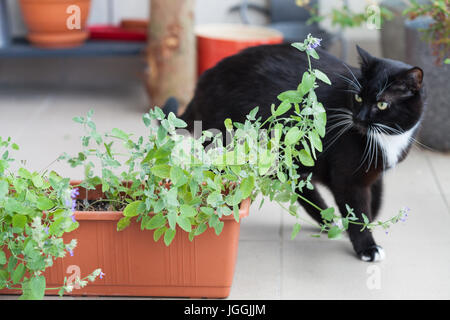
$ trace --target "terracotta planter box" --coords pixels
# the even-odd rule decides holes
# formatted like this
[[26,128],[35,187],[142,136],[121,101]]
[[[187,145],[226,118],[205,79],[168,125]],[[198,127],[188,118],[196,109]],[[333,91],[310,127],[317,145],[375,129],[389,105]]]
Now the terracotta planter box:
[[[79,270],[81,279],[97,268],[101,268],[105,275],[103,279],[99,279],[83,288],[73,290],[72,295],[107,296],[135,296],[217,298],[224,298],[229,295],[234,273],[239,239],[240,225],[232,216],[223,217],[224,225],[221,235],[217,236],[213,229],[209,228],[202,234],[189,241],[187,233],[177,226],[176,236],[168,248],[161,239],[157,243],[153,239],[153,230],[141,230],[140,224],[133,221],[129,227],[122,231],[116,230],[118,220],[123,216],[121,212],[74,212],[75,217],[79,224],[79,228],[64,236],[65,242],[77,238],[78,244],[74,251],[75,255],[56,260],[54,265],[45,272],[48,287],[57,287],[64,283],[64,277],[70,278]],[[240,219],[249,215],[250,199],[245,199],[240,206]],[[97,199],[101,189],[89,193],[88,198]],[[13,294],[10,290],[0,290],[1,294]],[[46,294],[58,294],[54,291]],[[80,190],[81,196],[86,193]]]

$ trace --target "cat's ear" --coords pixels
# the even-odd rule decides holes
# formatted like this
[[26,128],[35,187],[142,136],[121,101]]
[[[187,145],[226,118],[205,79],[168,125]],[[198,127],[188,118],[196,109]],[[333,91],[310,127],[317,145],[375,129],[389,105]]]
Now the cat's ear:
[[357,45],[356,46],[357,50],[360,57],[360,60],[362,68],[366,68],[366,67],[370,66],[371,62],[373,61],[373,57],[366,51]]
[[423,71],[421,68],[417,67],[413,67],[405,72],[403,76],[404,81],[410,90],[417,91],[421,89],[423,81]]

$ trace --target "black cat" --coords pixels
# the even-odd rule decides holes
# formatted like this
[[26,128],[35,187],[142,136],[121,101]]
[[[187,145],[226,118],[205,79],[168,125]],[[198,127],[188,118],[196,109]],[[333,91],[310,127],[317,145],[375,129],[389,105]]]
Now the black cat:
[[[332,82],[331,86],[321,83],[317,91],[318,101],[322,102],[327,111],[328,120],[323,152],[319,155],[315,167],[301,169],[305,174],[312,170],[314,180],[323,184],[331,190],[341,213],[346,214],[346,204],[353,208],[358,218],[362,221],[362,213],[366,214],[371,220],[375,219],[379,211],[382,195],[382,173],[404,159],[410,148],[424,111],[423,74],[421,69],[398,61],[376,58],[357,46],[361,61],[360,69],[348,66],[342,61],[322,50],[317,50],[321,59],[312,61],[312,66],[326,73]],[[224,132],[224,119],[229,118],[238,122],[244,122],[246,116],[255,106],[259,106],[259,115],[264,119],[270,116],[270,105],[277,102],[277,95],[283,91],[296,89],[303,73],[309,67],[306,56],[288,44],[252,47],[222,61],[213,68],[206,71],[199,79],[194,96],[181,118],[188,123],[188,128],[192,133],[194,120],[202,120],[202,130],[215,128]],[[357,254],[363,261],[375,261],[384,259],[384,250],[376,244],[370,231],[360,232],[360,226],[349,225],[349,237]],[[317,190],[304,190],[304,196],[323,209],[327,207]],[[306,203],[300,203],[318,223],[322,222],[318,211]],[[174,109],[174,101],[170,100],[166,109]]]

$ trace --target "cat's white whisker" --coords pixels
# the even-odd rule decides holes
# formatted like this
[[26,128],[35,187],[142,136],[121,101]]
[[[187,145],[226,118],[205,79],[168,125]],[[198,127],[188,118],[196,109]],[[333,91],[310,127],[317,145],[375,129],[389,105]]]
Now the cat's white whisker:
[[348,66],[344,63],[343,64],[345,68],[346,66],[346,68],[351,74],[354,79],[357,83],[360,89],[362,88],[362,86],[359,82],[354,74]]
[[362,88],[352,80],[340,74],[336,73],[335,74],[350,85],[354,88],[359,91]]

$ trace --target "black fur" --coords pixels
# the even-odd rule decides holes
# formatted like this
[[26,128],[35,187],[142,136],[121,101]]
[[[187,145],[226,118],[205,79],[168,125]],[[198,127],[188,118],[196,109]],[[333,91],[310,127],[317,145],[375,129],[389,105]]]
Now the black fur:
[[[335,57],[322,50],[317,50],[321,59],[312,61],[312,66],[326,73],[332,82],[332,86],[321,83],[316,91],[319,101],[323,103],[328,115],[327,132],[324,141],[324,151],[319,156],[314,168],[301,168],[305,174],[312,170],[315,181],[322,183],[330,189],[342,214],[346,213],[346,204],[353,208],[358,218],[362,221],[362,212],[373,220],[377,216],[381,203],[383,162],[382,151],[379,146],[375,146],[377,153],[363,162],[366,147],[368,125],[378,123],[393,128],[392,134],[411,129],[420,121],[423,111],[422,70],[397,61],[375,58],[358,47],[361,58],[361,68],[349,67]],[[283,91],[296,89],[308,64],[306,55],[289,45],[270,45],[249,48],[234,56],[224,59],[215,67],[206,71],[199,79],[195,94],[186,111],[181,118],[188,123],[188,128],[192,132],[194,120],[202,120],[202,130],[214,128],[224,132],[224,119],[230,118],[234,121],[244,122],[246,116],[254,107],[259,106],[259,115],[264,119],[270,116],[270,105],[277,102],[277,95]],[[360,257],[371,261],[375,260],[380,248],[376,244],[371,233],[367,230],[360,232],[360,226],[350,225],[349,235],[355,251]],[[317,190],[305,190],[307,198],[322,208],[327,207]],[[339,118],[348,113],[354,125],[335,140],[343,126],[339,126]],[[318,211],[305,203],[301,203],[307,212],[319,223],[322,222]],[[377,106],[378,101],[386,101],[390,106],[382,112]],[[410,148],[410,142],[398,161],[403,160]],[[362,104],[356,101],[355,92],[362,98]]]

